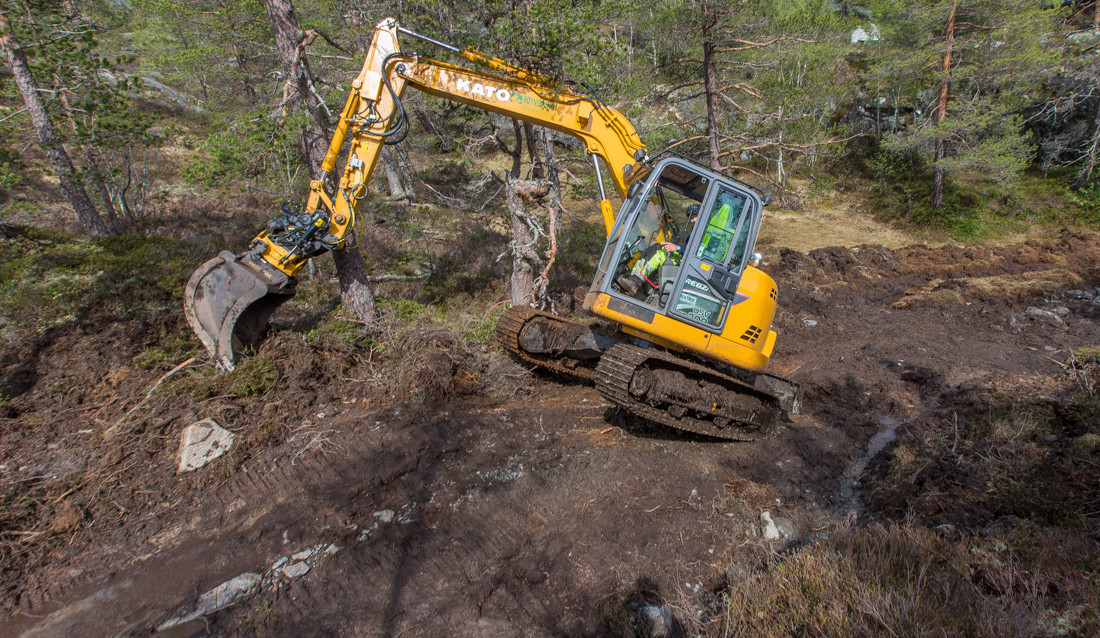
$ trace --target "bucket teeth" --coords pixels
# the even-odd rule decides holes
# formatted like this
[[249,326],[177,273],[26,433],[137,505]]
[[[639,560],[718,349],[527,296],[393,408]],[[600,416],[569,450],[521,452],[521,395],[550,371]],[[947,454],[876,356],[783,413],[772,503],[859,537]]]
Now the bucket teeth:
[[293,297],[296,281],[250,252],[239,255],[224,251],[194,272],[188,282],[185,293],[184,309],[188,323],[210,353],[216,365],[224,370],[233,370],[239,351],[258,342],[265,330],[270,317],[281,304]]

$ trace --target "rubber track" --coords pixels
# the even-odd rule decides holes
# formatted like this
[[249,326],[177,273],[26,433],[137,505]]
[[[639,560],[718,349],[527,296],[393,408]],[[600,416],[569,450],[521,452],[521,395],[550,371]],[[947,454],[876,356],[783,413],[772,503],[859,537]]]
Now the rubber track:
[[596,370],[595,387],[601,395],[614,404],[636,415],[676,429],[732,441],[752,441],[768,438],[775,430],[774,426],[765,433],[759,432],[754,424],[751,430],[738,428],[736,420],[721,429],[709,422],[691,417],[676,418],[666,411],[639,401],[630,395],[629,386],[635,370],[646,361],[656,360],[700,376],[707,377],[729,388],[738,388],[746,395],[772,405],[774,411],[769,416],[773,421],[778,419],[780,409],[775,399],[733,378],[667,353],[652,349],[645,349],[627,344],[617,344],[603,355]]
[[553,359],[534,356],[523,349],[519,341],[520,334],[524,326],[530,321],[536,318],[541,318],[560,324],[570,324],[575,323],[557,316],[539,311],[533,308],[525,306],[513,306],[505,310],[497,324],[496,335],[499,344],[514,356],[526,362],[558,374],[589,382],[594,381],[594,371],[589,368],[578,367],[570,368]]

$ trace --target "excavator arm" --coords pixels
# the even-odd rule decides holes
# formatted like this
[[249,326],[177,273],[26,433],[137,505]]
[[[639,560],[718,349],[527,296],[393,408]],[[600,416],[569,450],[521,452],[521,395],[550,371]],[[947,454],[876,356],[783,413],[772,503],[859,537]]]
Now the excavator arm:
[[[605,191],[596,158],[602,159],[619,194],[625,196],[647,153],[634,128],[624,116],[595,97],[577,94],[555,85],[542,76],[471,49],[461,50],[400,28],[392,18],[379,22],[362,68],[355,80],[337,123],[318,179],[313,180],[304,212],[285,209],[255,238],[246,252],[236,256],[226,250],[193,273],[186,290],[185,313],[190,324],[221,368],[232,370],[239,350],[258,341],[272,313],[294,294],[295,274],[312,257],[353,244],[360,208],[383,145],[400,141],[407,131],[408,121],[401,99],[408,88],[568,134],[583,141],[599,177],[603,221],[609,233],[614,222],[614,211]],[[468,61],[490,70],[474,69],[421,57],[415,53],[400,51],[397,33],[401,32],[449,49]],[[329,185],[345,145],[349,145],[347,160],[333,190]]]

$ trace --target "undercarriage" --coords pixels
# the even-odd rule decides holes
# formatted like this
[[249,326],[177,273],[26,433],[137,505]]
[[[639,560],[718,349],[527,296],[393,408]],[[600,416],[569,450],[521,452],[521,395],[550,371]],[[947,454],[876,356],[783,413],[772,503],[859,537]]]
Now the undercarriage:
[[498,324],[497,337],[502,346],[518,359],[555,373],[592,383],[604,398],[629,413],[675,429],[732,441],[752,441],[767,437],[774,431],[785,412],[797,412],[799,407],[798,387],[791,382],[773,375],[727,374],[673,352],[645,343],[628,343],[625,335],[605,334],[605,327],[570,320],[526,307],[513,307],[505,311]]

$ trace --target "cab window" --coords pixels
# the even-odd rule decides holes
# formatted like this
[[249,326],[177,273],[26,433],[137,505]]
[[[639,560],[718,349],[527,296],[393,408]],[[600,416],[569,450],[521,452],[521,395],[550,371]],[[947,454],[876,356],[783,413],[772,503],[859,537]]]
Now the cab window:
[[[722,188],[717,196],[707,219],[705,231],[696,256],[718,264],[725,264],[728,260],[732,269],[739,268],[749,233],[739,231],[750,213],[745,197],[733,191]],[[731,253],[734,258],[730,261]]]

